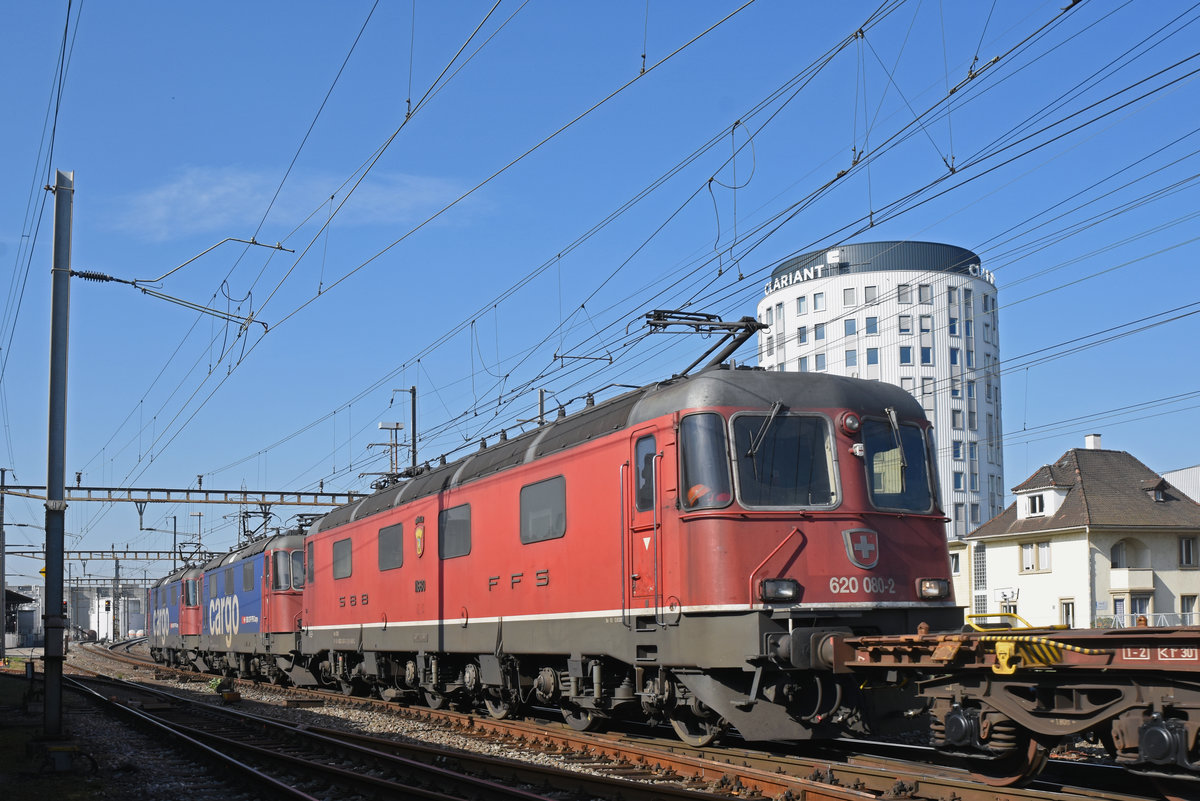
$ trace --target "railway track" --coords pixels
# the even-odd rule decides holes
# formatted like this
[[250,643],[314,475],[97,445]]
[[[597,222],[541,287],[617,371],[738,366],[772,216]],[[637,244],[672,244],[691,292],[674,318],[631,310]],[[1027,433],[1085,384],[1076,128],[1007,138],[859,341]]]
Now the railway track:
[[[769,751],[735,747],[693,749],[674,740],[628,732],[617,734],[580,733],[554,722],[531,720],[499,720],[451,710],[434,710],[330,693],[230,682],[234,688],[269,692],[279,699],[301,699],[335,708],[384,710],[449,730],[474,740],[507,743],[520,752],[551,754],[573,766],[660,783],[653,797],[663,797],[668,785],[690,792],[702,792],[741,797],[827,799],[909,798],[936,800],[984,801],[1030,799],[1077,801],[1082,798],[1121,801],[1195,798],[1193,788],[1131,784],[1122,771],[1106,766],[1053,761],[1044,778],[1026,788],[995,788],[974,780],[967,769],[929,763],[938,757],[931,749],[884,746],[873,743],[851,743],[857,754],[806,744],[807,756],[780,749]],[[135,657],[121,654],[116,657],[128,663]]]

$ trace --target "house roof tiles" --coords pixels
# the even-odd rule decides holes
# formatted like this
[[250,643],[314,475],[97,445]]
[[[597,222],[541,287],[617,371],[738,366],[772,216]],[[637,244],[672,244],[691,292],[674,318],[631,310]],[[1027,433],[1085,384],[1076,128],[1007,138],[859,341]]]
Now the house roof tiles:
[[[969,535],[971,539],[1089,526],[1200,529],[1200,506],[1129,453],[1122,451],[1077,448],[1069,450],[1052,465],[1044,465],[1012,490],[1020,496],[1052,488],[1068,490],[1061,505],[1053,515],[1018,519],[1016,502]],[[1161,500],[1156,500],[1156,491],[1161,491]]]

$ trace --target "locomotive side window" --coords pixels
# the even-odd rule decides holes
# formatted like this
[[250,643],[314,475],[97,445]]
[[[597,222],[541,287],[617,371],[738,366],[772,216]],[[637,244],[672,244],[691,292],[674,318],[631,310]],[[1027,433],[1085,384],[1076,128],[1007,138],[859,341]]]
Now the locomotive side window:
[[893,426],[886,420],[864,420],[862,431],[869,492],[873,505],[882,509],[895,509],[919,512],[929,512],[933,504],[927,455],[925,449],[925,439],[920,428],[910,425]]
[[738,488],[742,504],[751,507],[792,507],[833,506],[837,501],[834,474],[832,443],[827,423],[824,417],[779,414],[777,408],[770,414],[739,414],[733,418],[734,443],[738,476]]
[[224,595],[229,596],[234,594],[234,572],[232,567],[227,567],[223,573],[223,585]]
[[248,560],[243,563],[242,570],[242,584],[244,593],[255,589],[255,573],[253,560]]
[[296,550],[291,552],[292,568],[292,588],[298,590],[304,589],[305,583],[305,555],[303,550]]
[[207,575],[207,582],[208,586],[207,591],[208,596],[212,598],[216,596],[216,573],[212,572]]
[[565,477],[559,476],[522,487],[520,494],[520,541],[525,544],[559,538],[565,536]]
[[653,507],[655,495],[655,467],[654,460],[656,449],[656,445],[654,436],[648,436],[637,440],[635,448],[636,491],[635,498],[635,503],[637,511],[647,511]]
[[292,580],[291,573],[291,552],[281,550],[273,553],[272,558],[274,567],[272,579],[272,590],[287,590],[291,589]]
[[315,572],[314,543],[310,541],[306,547],[306,559],[305,563],[306,569],[307,583],[312,584]]
[[189,580],[184,582],[184,605],[192,607],[199,605],[199,580]]
[[688,415],[681,422],[681,455],[682,485],[686,490],[681,499],[684,509],[714,508],[727,506],[732,499],[729,459],[727,453],[724,419],[720,415],[712,413]]
[[381,528],[378,533],[378,566],[380,571],[395,569],[403,566],[403,523]]
[[446,559],[467,555],[471,552],[471,512],[469,503],[441,511],[438,518],[439,540],[439,558]]
[[332,571],[334,579],[341,579],[350,577],[352,573],[352,542],[350,538],[333,542],[332,550],[333,554]]

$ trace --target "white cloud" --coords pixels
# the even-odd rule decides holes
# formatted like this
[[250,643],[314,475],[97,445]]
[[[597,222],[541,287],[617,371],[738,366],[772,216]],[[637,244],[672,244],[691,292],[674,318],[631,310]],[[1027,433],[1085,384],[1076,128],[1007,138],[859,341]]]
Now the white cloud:
[[[162,241],[195,234],[247,236],[256,229],[278,185],[279,176],[235,167],[187,167],[163,184],[118,199],[113,207],[114,227],[151,241]],[[397,229],[418,223],[458,197],[462,191],[444,179],[403,174],[373,172],[362,182],[337,216],[337,226],[396,225]],[[272,208],[269,225],[280,232],[287,232],[325,204],[345,178],[292,174]],[[343,200],[350,184],[334,200],[334,209]],[[322,209],[313,218],[323,222],[328,213]],[[275,238],[276,233],[268,233],[265,238]]]

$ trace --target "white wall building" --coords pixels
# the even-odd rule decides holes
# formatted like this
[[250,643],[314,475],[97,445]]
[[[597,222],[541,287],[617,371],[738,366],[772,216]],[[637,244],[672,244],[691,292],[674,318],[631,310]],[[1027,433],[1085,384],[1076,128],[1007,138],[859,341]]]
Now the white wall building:
[[1045,465],[1013,490],[1016,501],[956,546],[961,550],[959,562],[966,591],[956,597],[974,614],[1014,613],[1035,626],[1061,624],[1077,627],[1120,627],[1136,625],[1142,615],[1150,625],[1195,625],[1200,618],[1200,506],[1127,452],[1101,449],[1099,435],[1089,435],[1086,448],[1069,450],[1053,464]]
[[771,327],[759,333],[759,362],[765,369],[826,372],[888,382],[905,388],[921,402],[935,427],[942,507],[951,520],[947,536],[960,538],[1003,510],[1004,494],[996,288],[992,274],[982,268],[978,256],[964,248],[939,243],[890,241],[852,244],[802,255],[779,265],[767,282],[757,312],[758,319]]

